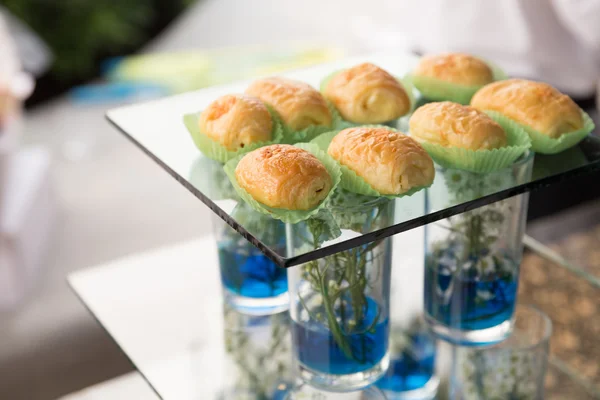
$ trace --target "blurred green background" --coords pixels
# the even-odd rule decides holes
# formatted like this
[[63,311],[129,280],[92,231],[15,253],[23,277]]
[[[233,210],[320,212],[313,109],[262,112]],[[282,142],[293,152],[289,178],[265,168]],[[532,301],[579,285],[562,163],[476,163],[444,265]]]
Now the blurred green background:
[[2,0],[3,6],[34,30],[48,45],[54,54],[54,61],[50,70],[38,80],[35,95],[28,101],[29,105],[43,101],[63,92],[73,86],[89,80],[99,75],[102,61],[110,57],[133,53],[155,36],[195,0],[124,0],[120,1],[72,0]]

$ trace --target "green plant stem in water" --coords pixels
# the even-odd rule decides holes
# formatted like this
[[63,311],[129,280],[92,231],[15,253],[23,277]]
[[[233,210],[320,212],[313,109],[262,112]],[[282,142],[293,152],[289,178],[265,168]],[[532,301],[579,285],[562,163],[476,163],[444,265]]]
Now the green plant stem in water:
[[[368,286],[367,271],[367,264],[373,250],[380,242],[375,242],[366,246],[353,249],[330,256],[322,260],[326,265],[319,266],[319,261],[311,261],[304,266],[305,279],[310,282],[312,288],[321,295],[325,318],[320,317],[311,311],[306,301],[299,295],[301,303],[311,318],[322,323],[328,327],[336,343],[348,359],[361,363],[366,363],[366,357],[357,357],[353,352],[348,335],[355,328],[362,329],[362,323],[367,310],[368,304],[365,292]],[[314,239],[313,246],[318,247],[317,239],[321,233],[317,225],[308,224]],[[366,328],[365,332],[373,331],[379,320],[380,314],[379,312],[370,325]],[[362,350],[366,356],[368,343],[363,337]],[[346,301],[350,300],[351,305],[348,313]],[[336,303],[339,299],[339,313],[336,313]]]

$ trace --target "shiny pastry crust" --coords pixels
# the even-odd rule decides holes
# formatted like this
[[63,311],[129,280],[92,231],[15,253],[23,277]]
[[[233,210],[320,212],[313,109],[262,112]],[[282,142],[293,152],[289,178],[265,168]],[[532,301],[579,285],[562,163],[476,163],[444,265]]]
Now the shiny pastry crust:
[[460,53],[443,53],[441,54],[424,56],[413,72],[413,75],[417,76],[435,78],[444,81],[456,84],[472,86],[480,86],[492,82],[494,78],[492,69],[483,61],[471,55]]
[[245,93],[249,95],[257,97],[273,107],[279,114],[287,125],[294,130],[301,130],[310,126],[331,126],[332,122],[332,116],[325,100],[319,92],[306,83],[294,80],[277,77],[273,77],[254,81],[247,89]]
[[260,148],[248,153],[241,159],[236,168],[235,173],[238,184],[243,188],[256,200],[265,205],[276,208],[292,210],[309,210],[318,205],[327,195],[332,187],[332,180],[326,168],[317,158],[307,151],[293,146],[276,144]]
[[199,127],[201,132],[224,146],[229,150],[234,151],[254,143],[272,140],[272,133],[273,123],[271,115],[265,105],[260,99],[244,95],[235,94],[222,96],[210,104],[201,114],[199,120]]
[[476,93],[470,102],[472,106],[479,109],[496,111],[516,121],[552,138],[557,138],[566,133],[581,129],[584,124],[581,110],[573,100],[546,83],[537,82],[519,79],[511,79],[493,83],[485,86]]
[[360,127],[346,129],[338,133],[331,142],[328,148],[328,154],[361,177],[372,187],[382,194],[391,195],[403,194],[413,188],[431,185],[433,181],[435,172],[432,160],[425,150],[414,140],[400,132],[396,132],[383,128]]
[[420,142],[427,142],[447,147],[454,147],[475,150],[500,148],[507,145],[506,133],[500,125],[483,112],[472,107],[446,101],[442,102],[429,103],[417,109],[411,117],[409,122],[410,136]]
[[394,77],[384,70],[371,63],[364,63],[335,74],[327,84],[324,91],[324,96],[335,105],[344,119],[355,123],[368,124],[381,123],[394,120],[409,112],[411,106],[409,97],[401,84]]

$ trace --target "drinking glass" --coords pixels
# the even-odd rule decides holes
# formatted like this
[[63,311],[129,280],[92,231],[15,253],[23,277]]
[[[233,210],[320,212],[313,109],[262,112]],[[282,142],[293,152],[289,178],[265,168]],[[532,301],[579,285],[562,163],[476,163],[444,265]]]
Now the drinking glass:
[[289,387],[293,382],[291,359],[291,346],[289,326],[289,314],[285,312],[261,316],[242,314],[224,302],[224,338],[226,355],[225,360],[225,387],[217,398],[225,400],[268,400],[276,397],[282,387]]
[[[391,238],[386,238],[289,269],[290,309],[292,324],[293,352],[299,368],[300,377],[312,386],[331,391],[351,391],[363,388],[379,379],[385,372],[389,364],[388,349],[389,323],[389,296],[391,261]],[[394,201],[386,198],[373,198],[339,191],[329,209],[330,215],[340,229],[342,238],[375,231],[393,222]],[[318,247],[327,221],[313,219],[304,223],[288,225],[288,252],[297,253],[304,249]]]
[[392,327],[390,335],[390,365],[386,373],[376,384],[390,400],[434,400],[440,383],[435,371],[436,351],[436,341],[422,318],[417,317],[407,326],[395,325],[392,318]]
[[[425,293],[425,317],[436,336],[455,344],[466,345],[490,345],[504,340],[511,333],[523,246],[522,242],[527,213],[528,195],[524,194],[494,203],[430,224],[426,226]],[[434,212],[452,205],[479,198],[502,189],[514,186],[530,180],[534,154],[529,153],[504,170],[486,174],[478,174],[459,170],[437,167],[435,184],[428,190],[426,203],[429,212]]]
[[518,305],[516,309],[514,327],[511,336],[501,343],[488,348],[456,347],[454,352],[456,367],[450,379],[452,392],[457,400],[480,400],[501,399],[542,400],[544,396],[544,383],[548,360],[549,342],[552,330],[551,319],[538,309],[532,306]]
[[390,365],[387,372],[376,384],[390,400],[433,400],[436,396],[439,384],[439,379],[436,373],[437,347],[436,337],[431,333],[423,318],[423,289],[424,275],[423,228],[418,228],[394,236],[394,255],[392,271],[390,311]]
[[[281,312],[289,308],[289,299],[287,291],[287,270],[278,266],[253,245],[213,213],[212,218],[217,244],[221,279],[223,286],[225,302],[240,312],[255,315],[264,315]],[[241,203],[232,211],[232,217],[239,221],[243,221],[243,226],[254,232],[261,232],[261,239],[281,254],[285,254],[285,225],[280,221],[254,211],[247,204]]]

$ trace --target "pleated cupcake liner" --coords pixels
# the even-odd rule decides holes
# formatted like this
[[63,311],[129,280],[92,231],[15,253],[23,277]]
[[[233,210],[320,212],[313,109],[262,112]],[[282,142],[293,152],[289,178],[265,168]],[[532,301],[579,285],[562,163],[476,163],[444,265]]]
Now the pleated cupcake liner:
[[566,150],[576,145],[584,139],[595,129],[595,125],[592,119],[586,112],[582,110],[582,114],[584,125],[581,129],[563,134],[558,138],[552,138],[544,134],[525,125],[518,123],[499,113],[494,111],[484,110],[487,114],[496,118],[503,118],[509,120],[518,125],[528,134],[531,141],[531,147],[534,152],[544,154],[556,154]]
[[332,117],[332,126],[311,126],[301,130],[295,131],[288,126],[282,121],[283,135],[282,143],[288,144],[305,143],[310,141],[321,134],[332,130],[333,129],[343,129],[346,125],[338,111],[330,102],[327,102],[328,107]]
[[235,151],[228,150],[226,147],[201,132],[199,125],[199,119],[201,112],[183,115],[184,123],[196,146],[205,156],[221,163],[225,163],[235,157],[241,154],[245,154],[251,151],[269,144],[280,143],[283,138],[283,127],[282,122],[276,112],[269,107],[268,108],[272,118],[273,123],[272,134],[272,140],[253,143]]
[[235,173],[238,164],[245,154],[241,154],[230,160],[224,165],[224,170],[235,190],[242,199],[256,211],[287,223],[294,224],[309,219],[318,214],[320,210],[324,210],[327,204],[340,182],[341,176],[340,168],[336,162],[316,145],[311,143],[299,143],[294,146],[309,152],[322,162],[332,179],[332,187],[325,199],[317,206],[309,210],[290,210],[271,207],[261,203],[252,197],[252,195],[239,185]]
[[490,117],[500,124],[507,134],[507,139],[508,145],[502,148],[474,150],[454,147],[449,147],[422,141],[421,144],[430,155],[435,162],[443,167],[463,170],[482,174],[504,169],[511,165],[531,147],[531,142],[527,133],[520,125],[509,119],[500,115],[494,115],[490,114]]
[[[409,99],[410,105],[410,109],[408,113],[396,119],[381,124],[389,127],[396,128],[398,125],[400,120],[407,117],[415,110],[417,103],[417,97],[418,95],[417,90],[413,84],[408,79],[396,77],[397,81],[402,85]],[[355,123],[350,121],[344,120],[338,110],[332,105],[340,117],[340,125],[336,126],[335,129],[341,130],[349,127],[364,126],[364,124]],[[320,88],[321,93],[324,93],[326,87],[329,82],[334,76],[343,70],[336,70],[328,75],[321,81]]]
[[[413,188],[403,194],[395,195],[382,194],[374,188],[355,172],[351,169],[343,165],[332,158],[339,166],[341,173],[340,187],[345,190],[352,193],[368,196],[392,198],[399,198],[411,195],[427,187],[425,186]],[[327,153],[329,145],[333,139],[340,131],[332,131],[323,134],[316,138],[311,142],[319,147],[323,152]],[[383,125],[362,125],[362,127],[381,127],[395,131],[395,130]]]
[[[415,86],[422,96],[431,101],[450,101],[465,105],[469,105],[472,97],[483,85],[463,85],[451,83],[439,79],[428,77],[421,77],[408,73],[405,78]],[[507,79],[507,74],[498,66],[488,61],[485,61],[492,70],[493,80],[496,81]]]

